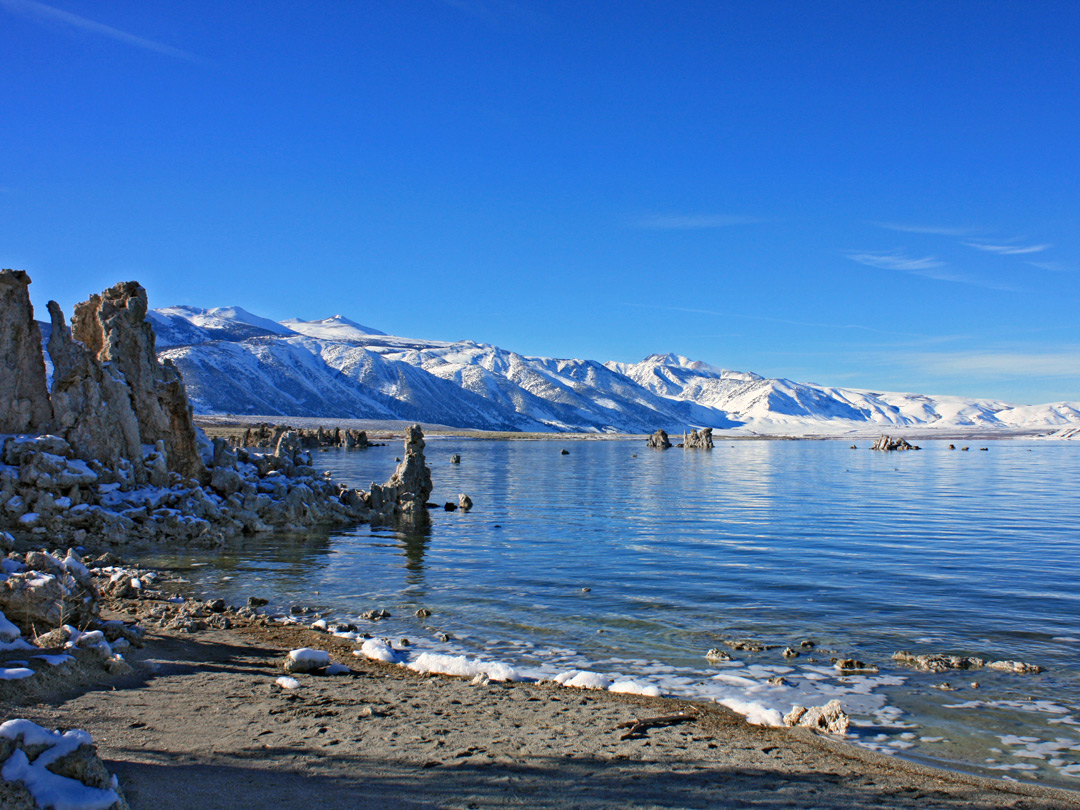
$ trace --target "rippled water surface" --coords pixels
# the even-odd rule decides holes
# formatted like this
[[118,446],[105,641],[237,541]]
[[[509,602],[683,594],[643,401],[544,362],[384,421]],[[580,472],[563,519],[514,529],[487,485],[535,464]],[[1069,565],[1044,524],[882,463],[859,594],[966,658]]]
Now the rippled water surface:
[[[379,635],[408,636],[414,647],[505,661],[538,676],[579,668],[647,680],[669,693],[719,700],[753,713],[840,698],[854,720],[850,739],[869,747],[1007,778],[1034,779],[1080,788],[1080,445],[1063,442],[970,442],[971,451],[948,450],[948,442],[926,442],[920,452],[876,453],[838,441],[719,441],[714,451],[648,451],[643,443],[622,441],[496,441],[435,439],[427,447],[439,503],[467,492],[477,504],[470,513],[435,511],[429,529],[408,534],[364,526],[349,532],[248,541],[215,554],[146,557],[147,562],[180,568],[202,592],[239,599],[255,594],[272,598],[271,610],[306,604],[347,622],[374,606],[389,609],[394,618],[362,628]],[[932,675],[892,664],[898,649],[1029,661],[1046,667],[1045,674],[1023,676],[980,670]],[[402,449],[389,447],[319,453],[315,463],[358,488],[388,478]],[[733,663],[711,665],[704,652],[739,637],[781,646],[760,652],[733,652]],[[838,655],[880,666],[880,673],[841,677],[830,664]],[[433,612],[427,620],[412,617],[418,606]],[[798,658],[783,658],[788,645],[801,651]]]

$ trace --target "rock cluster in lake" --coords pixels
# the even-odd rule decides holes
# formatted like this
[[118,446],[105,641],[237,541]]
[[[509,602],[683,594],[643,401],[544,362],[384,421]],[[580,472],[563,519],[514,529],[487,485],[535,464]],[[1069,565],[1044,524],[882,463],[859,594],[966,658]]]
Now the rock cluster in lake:
[[704,428],[700,430],[692,429],[689,434],[685,435],[683,445],[687,449],[706,449],[711,450],[714,446],[712,436],[712,428]]
[[892,438],[887,435],[881,435],[870,449],[877,451],[898,451],[917,450],[922,449],[918,446],[912,445],[903,438]]
[[650,436],[647,442],[647,447],[655,449],[667,449],[672,447],[668,434],[663,429],[659,429]]
[[363,449],[371,446],[366,431],[355,429],[328,428],[320,427],[316,429],[295,429],[287,425],[266,423],[264,422],[247,428],[242,432],[225,436],[226,441],[234,447],[257,448],[276,448],[278,442],[284,433],[295,430],[299,438],[301,446],[307,449],[332,448]]
[[47,350],[53,366],[52,390],[47,385],[41,341],[28,294],[29,277],[21,271],[0,270],[0,330],[6,357],[0,367],[0,464],[0,526],[80,544],[88,537],[120,543],[133,538],[215,542],[236,534],[299,529],[319,523],[354,523],[420,514],[431,491],[430,472],[424,463],[422,434],[418,425],[408,429],[405,461],[388,484],[365,493],[336,483],[314,468],[303,436],[294,430],[281,433],[271,454],[230,448],[223,439],[212,443],[195,428],[181,377],[170,363],[157,360],[154,331],[147,319],[146,291],[135,282],[121,283],[77,306],[70,328],[55,302],[48,303],[53,325]]

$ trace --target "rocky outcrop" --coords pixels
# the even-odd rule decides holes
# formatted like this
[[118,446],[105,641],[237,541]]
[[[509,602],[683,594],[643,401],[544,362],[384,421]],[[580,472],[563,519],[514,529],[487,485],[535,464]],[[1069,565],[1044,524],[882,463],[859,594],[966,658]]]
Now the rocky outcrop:
[[663,429],[659,429],[650,436],[647,442],[647,447],[655,449],[667,449],[673,447],[668,435]]
[[422,430],[418,423],[407,428],[405,435],[405,456],[385,486],[396,488],[398,492],[398,502],[403,505],[407,503],[417,503],[422,505],[427,502],[432,490],[431,473],[425,462],[424,450],[425,446]]
[[25,272],[5,269],[0,271],[0,433],[46,432],[51,425],[52,411],[47,391],[45,365],[41,349],[41,331],[34,319],[28,289],[31,280]]
[[[129,387],[111,365],[99,363],[83,345],[74,341],[62,312],[56,302],[48,302],[52,325],[47,351],[53,364],[53,379],[51,397],[56,430],[65,437],[78,457],[97,460],[114,469],[122,460],[133,461],[141,458],[141,441],[138,421],[132,407]],[[136,479],[143,480],[141,465],[135,465]]]
[[687,449],[706,449],[711,450],[714,446],[712,436],[712,428],[703,428],[702,430],[692,429],[688,435],[684,435],[684,439],[683,446]]
[[152,445],[163,440],[168,468],[186,478],[202,478],[205,474],[189,404],[180,374],[170,361],[160,362],[156,356],[154,331],[146,317],[148,308],[146,292],[137,282],[125,282],[116,285],[76,306],[72,326],[72,336],[84,345],[92,357],[102,364],[110,364],[124,378],[130,391],[131,405],[137,419],[141,444]]
[[895,451],[918,450],[922,448],[912,445],[903,438],[892,438],[887,435],[881,435],[870,449],[877,451]]

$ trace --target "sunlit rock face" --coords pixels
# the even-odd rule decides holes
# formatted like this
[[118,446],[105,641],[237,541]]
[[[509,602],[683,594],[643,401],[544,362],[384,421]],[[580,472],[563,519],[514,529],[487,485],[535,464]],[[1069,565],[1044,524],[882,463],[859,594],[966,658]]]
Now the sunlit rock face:
[[52,412],[48,394],[44,361],[41,349],[41,332],[34,318],[28,290],[30,279],[25,272],[6,269],[0,271],[0,381],[0,433],[46,432],[51,425]]

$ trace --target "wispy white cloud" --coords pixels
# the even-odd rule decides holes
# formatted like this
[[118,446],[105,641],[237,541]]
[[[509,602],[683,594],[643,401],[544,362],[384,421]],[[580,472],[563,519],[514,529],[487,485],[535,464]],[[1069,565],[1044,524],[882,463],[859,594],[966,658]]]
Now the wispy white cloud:
[[1028,261],[1027,264],[1041,269],[1056,272],[1073,272],[1074,268],[1060,262],[1052,261],[1044,262]]
[[966,227],[925,226],[924,225],[882,222],[871,222],[878,227],[899,232],[957,237],[972,236],[977,233],[978,229]]
[[646,216],[636,220],[634,224],[639,228],[659,230],[678,230],[713,229],[748,224],[756,224],[762,222],[760,218],[749,216],[718,214],[667,214]]
[[199,63],[203,61],[200,57],[183,50],[129,33],[121,30],[51,6],[34,0],[0,0],[0,6],[11,13],[31,20],[62,25],[84,32],[102,36],[133,46],[183,60]]
[[846,254],[849,259],[865,265],[882,269],[897,270],[921,275],[934,274],[929,277],[937,278],[937,269],[947,267],[944,262],[932,256],[917,258],[910,257],[898,251],[891,252],[854,252]]
[[1014,288],[981,279],[950,269],[947,263],[933,256],[911,257],[899,251],[866,251],[862,252],[848,252],[844,254],[850,259],[864,265],[881,269],[904,272],[932,280],[953,282],[991,289],[1012,291]]
[[994,351],[947,352],[939,353],[920,353],[905,355],[903,359],[910,365],[930,374],[952,377],[972,377],[988,379],[1044,377],[1065,377],[1080,378],[1080,348],[1071,348],[1065,351],[1047,352]]
[[972,248],[1001,255],[1021,255],[1041,252],[1052,246],[1048,244],[1024,245],[1010,244],[998,244],[966,241],[962,243]]

